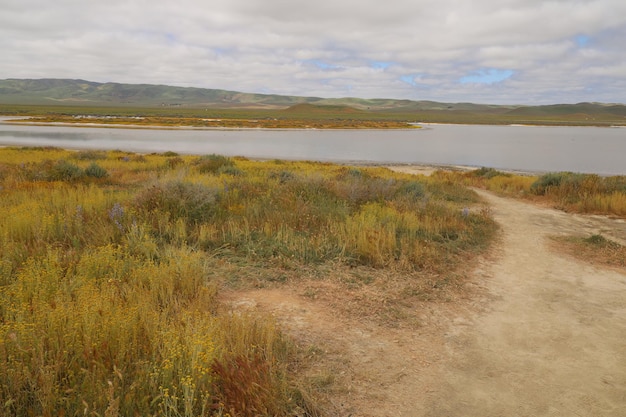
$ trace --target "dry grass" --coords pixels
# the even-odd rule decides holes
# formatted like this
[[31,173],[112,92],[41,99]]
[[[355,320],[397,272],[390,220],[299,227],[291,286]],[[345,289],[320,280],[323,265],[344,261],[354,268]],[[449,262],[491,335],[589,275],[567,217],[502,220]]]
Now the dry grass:
[[626,177],[622,176],[604,177],[592,174],[580,174],[567,172],[549,173],[539,176],[515,175],[488,168],[483,168],[466,173],[454,172],[437,172],[436,176],[449,178],[471,186],[480,187],[505,195],[545,203],[570,212],[612,215],[620,217],[626,217]]
[[554,248],[580,260],[600,265],[618,268],[623,270],[626,269],[626,248],[618,243],[596,234],[588,237],[570,236],[552,238]]
[[[453,285],[455,270],[489,245],[497,227],[487,212],[474,210],[464,215],[462,208],[477,203],[475,194],[450,180],[413,178],[380,168],[353,168],[306,162],[260,161],[212,156],[201,158],[170,154],[139,155],[121,152],[77,152],[37,148],[6,148],[0,150],[0,246],[0,404],[5,415],[133,415],[184,416],[315,415],[315,409],[297,383],[298,353],[269,317],[236,316],[219,308],[216,295],[221,286],[276,285],[302,276],[325,278],[338,271],[343,287],[360,287],[365,298],[368,285],[387,286],[393,294],[388,305],[399,305],[405,297],[425,298],[442,286]],[[394,310],[380,311],[381,320]]]

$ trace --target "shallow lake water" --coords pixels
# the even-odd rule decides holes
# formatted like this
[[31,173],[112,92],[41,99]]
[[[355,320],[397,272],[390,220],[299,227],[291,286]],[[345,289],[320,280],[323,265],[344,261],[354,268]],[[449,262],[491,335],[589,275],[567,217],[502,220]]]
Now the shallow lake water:
[[401,164],[423,164],[481,166],[512,170],[545,172],[550,171],[566,171],[596,173],[604,175],[626,175],[626,128],[465,125],[423,125],[421,129],[385,130],[284,130],[236,129],[146,129],[22,125],[3,123],[0,119],[0,145],[43,146],[84,149],[117,149],[138,152],[157,152],[172,151],[185,154],[216,154],[257,158],[310,160],[339,162]]

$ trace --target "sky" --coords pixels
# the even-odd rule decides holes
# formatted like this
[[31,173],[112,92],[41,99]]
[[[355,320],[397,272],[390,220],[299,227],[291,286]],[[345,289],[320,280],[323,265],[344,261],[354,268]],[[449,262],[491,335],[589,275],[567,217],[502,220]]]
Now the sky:
[[0,78],[67,78],[103,82],[159,84],[298,96],[380,98],[502,104],[547,104],[584,102],[626,103],[626,0],[178,0],[0,0]]

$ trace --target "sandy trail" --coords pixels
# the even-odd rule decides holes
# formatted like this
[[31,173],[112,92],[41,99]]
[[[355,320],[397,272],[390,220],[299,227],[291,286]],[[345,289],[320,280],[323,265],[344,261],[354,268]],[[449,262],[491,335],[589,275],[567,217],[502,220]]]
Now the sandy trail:
[[487,306],[484,313],[474,317],[463,326],[450,327],[446,345],[451,357],[444,367],[444,387],[438,400],[429,407],[428,416],[626,416],[626,275],[611,270],[602,269],[562,256],[547,249],[545,237],[556,234],[601,232],[624,238],[623,222],[598,217],[575,216],[479,192],[493,206],[495,218],[503,228],[502,252],[496,262],[485,267],[481,274],[489,291],[496,299]]
[[549,235],[602,233],[626,242],[626,222],[597,216],[575,216],[478,191],[489,203],[503,231],[497,253],[481,261],[474,274],[473,284],[482,291],[473,291],[471,299],[452,303],[415,305],[413,312],[421,325],[414,327],[387,328],[368,320],[337,313],[325,300],[303,297],[301,288],[288,286],[269,290],[257,290],[229,294],[226,299],[236,308],[247,308],[272,313],[302,346],[309,346],[320,351],[319,362],[306,372],[311,381],[322,383],[332,376],[328,389],[329,415],[346,416],[425,416],[429,417],[460,416],[468,417],[525,416],[626,416],[626,274],[596,267],[549,250],[546,242]]

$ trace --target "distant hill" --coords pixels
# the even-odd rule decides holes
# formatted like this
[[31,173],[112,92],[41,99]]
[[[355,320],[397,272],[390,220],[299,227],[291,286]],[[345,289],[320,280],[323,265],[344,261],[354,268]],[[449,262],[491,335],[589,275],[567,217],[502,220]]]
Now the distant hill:
[[100,83],[82,80],[58,79],[0,79],[0,104],[29,105],[43,105],[131,107],[173,107],[227,109],[283,109],[289,113],[297,114],[330,112],[335,114],[342,113],[348,115],[353,111],[372,112],[388,117],[419,115],[421,120],[464,122],[474,122],[479,119],[492,123],[497,118],[500,123],[535,121],[550,122],[555,120],[581,122],[592,120],[616,121],[621,124],[626,122],[626,106],[619,104],[585,103],[571,104],[559,104],[543,106],[494,105],[467,103],[448,103],[391,99],[327,98],[258,94],[212,89],[143,84]]
[[349,107],[360,110],[410,112],[428,110],[447,110],[492,111],[496,109],[507,111],[516,107],[506,106],[494,106],[466,103],[441,103],[430,101],[413,101],[409,100],[342,98],[337,99],[244,93],[226,90],[141,84],[100,83],[81,80],[57,79],[9,79],[0,81],[0,103],[6,104],[61,105],[124,106],[146,106],[236,108],[287,108],[295,106],[294,111],[303,111],[296,105],[303,104],[313,104],[317,106],[334,106]]
[[601,114],[626,116],[626,106],[617,104],[609,104],[582,102],[584,103],[572,104],[559,104],[516,108],[506,113],[510,115],[530,116],[549,115],[568,115],[583,114],[596,115]]
[[49,105],[53,104],[74,105],[113,106],[117,105],[126,106],[154,106],[221,107],[225,108],[234,107],[251,107],[284,108],[295,104],[319,101],[321,98],[311,98],[290,96],[251,94],[224,90],[142,84],[99,83],[82,80],[48,79],[8,79],[0,81],[0,103],[9,104],[20,104]]

